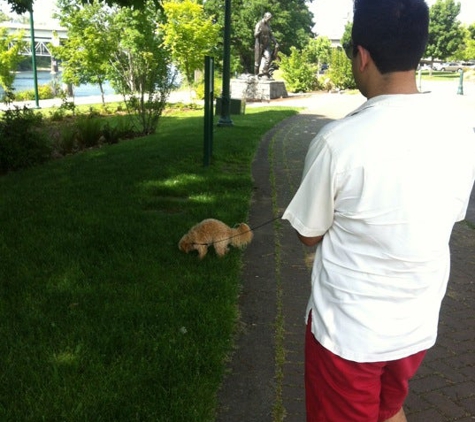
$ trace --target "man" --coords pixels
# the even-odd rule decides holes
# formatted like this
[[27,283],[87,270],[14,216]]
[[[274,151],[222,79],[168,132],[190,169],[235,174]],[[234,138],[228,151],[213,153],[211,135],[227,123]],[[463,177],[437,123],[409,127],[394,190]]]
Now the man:
[[260,76],[266,75],[266,76],[270,77],[270,67],[273,57],[273,51],[272,42],[277,50],[278,44],[273,35],[269,22],[272,17],[271,13],[266,12],[261,20],[257,23],[254,31],[255,45],[255,75]]
[[345,118],[325,126],[309,146],[300,187],[282,217],[289,220],[306,246],[317,246],[312,272],[312,288],[307,312],[306,357],[305,370],[307,422],[406,422],[403,405],[408,392],[408,381],[415,374],[428,348],[435,344],[439,312],[449,275],[449,240],[454,223],[464,218],[475,177],[475,136],[472,128],[429,94],[418,94],[415,72],[426,45],[428,34],[428,8],[424,0],[355,0],[352,42],[346,47],[358,88],[367,99],[366,103]]

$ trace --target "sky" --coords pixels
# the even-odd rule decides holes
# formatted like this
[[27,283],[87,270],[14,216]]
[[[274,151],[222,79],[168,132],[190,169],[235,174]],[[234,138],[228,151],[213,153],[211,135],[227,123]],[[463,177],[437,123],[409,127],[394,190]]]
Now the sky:
[[[353,0],[312,0],[309,7],[314,13],[315,17],[315,21],[314,32],[320,35],[325,35],[331,38],[341,38],[346,22],[352,19],[352,8]],[[57,0],[35,0],[34,5],[34,16],[35,24],[46,24],[50,22],[53,8]],[[458,19],[467,25],[475,22],[475,0],[458,0],[461,4],[461,12]],[[6,0],[0,0],[1,10],[8,14],[10,9]],[[426,0],[430,7],[437,0]]]

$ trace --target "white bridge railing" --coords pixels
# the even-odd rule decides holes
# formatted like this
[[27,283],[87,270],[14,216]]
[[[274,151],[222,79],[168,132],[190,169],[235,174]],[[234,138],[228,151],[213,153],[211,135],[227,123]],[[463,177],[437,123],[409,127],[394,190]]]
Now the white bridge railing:
[[[35,56],[41,56],[52,57],[50,45],[59,45],[61,39],[67,38],[67,29],[60,27],[51,27],[39,26],[34,28],[35,36]],[[23,31],[24,33],[24,39],[27,43],[26,47],[22,50],[22,54],[28,56],[32,56],[32,51],[30,27],[28,24],[22,24],[7,22],[2,22],[0,27],[7,27],[9,35]]]

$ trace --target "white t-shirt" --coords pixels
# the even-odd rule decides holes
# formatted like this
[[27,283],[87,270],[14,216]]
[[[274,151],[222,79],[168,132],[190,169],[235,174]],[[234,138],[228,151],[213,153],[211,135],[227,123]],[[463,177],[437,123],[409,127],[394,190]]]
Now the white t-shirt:
[[395,360],[429,348],[435,343],[440,305],[446,290],[450,267],[449,240],[454,223],[464,218],[475,177],[475,135],[472,125],[457,120],[457,114],[443,104],[438,106],[430,94],[380,96],[372,98],[348,116],[324,127],[309,146],[300,187],[283,215],[300,234],[309,237],[324,235],[322,242],[318,245],[312,272],[312,291],[307,312],[312,311],[312,333],[325,348],[346,359],[358,362],[369,362]]

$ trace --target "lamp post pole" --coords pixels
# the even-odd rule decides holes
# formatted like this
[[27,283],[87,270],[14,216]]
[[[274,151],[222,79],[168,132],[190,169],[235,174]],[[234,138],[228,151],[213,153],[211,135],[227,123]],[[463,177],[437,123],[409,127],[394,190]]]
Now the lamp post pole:
[[35,100],[36,108],[40,108],[39,106],[38,83],[36,60],[35,36],[34,28],[33,7],[32,3],[29,9],[30,19],[30,29],[31,41],[32,63],[34,80],[34,84]]
[[457,95],[464,95],[463,84],[464,71],[462,70],[460,70],[459,73],[459,83],[457,91]]
[[218,126],[233,126],[233,123],[230,117],[230,46],[231,24],[231,0],[225,0],[225,15],[224,24],[223,67],[223,76],[221,102],[221,114],[218,122]]

